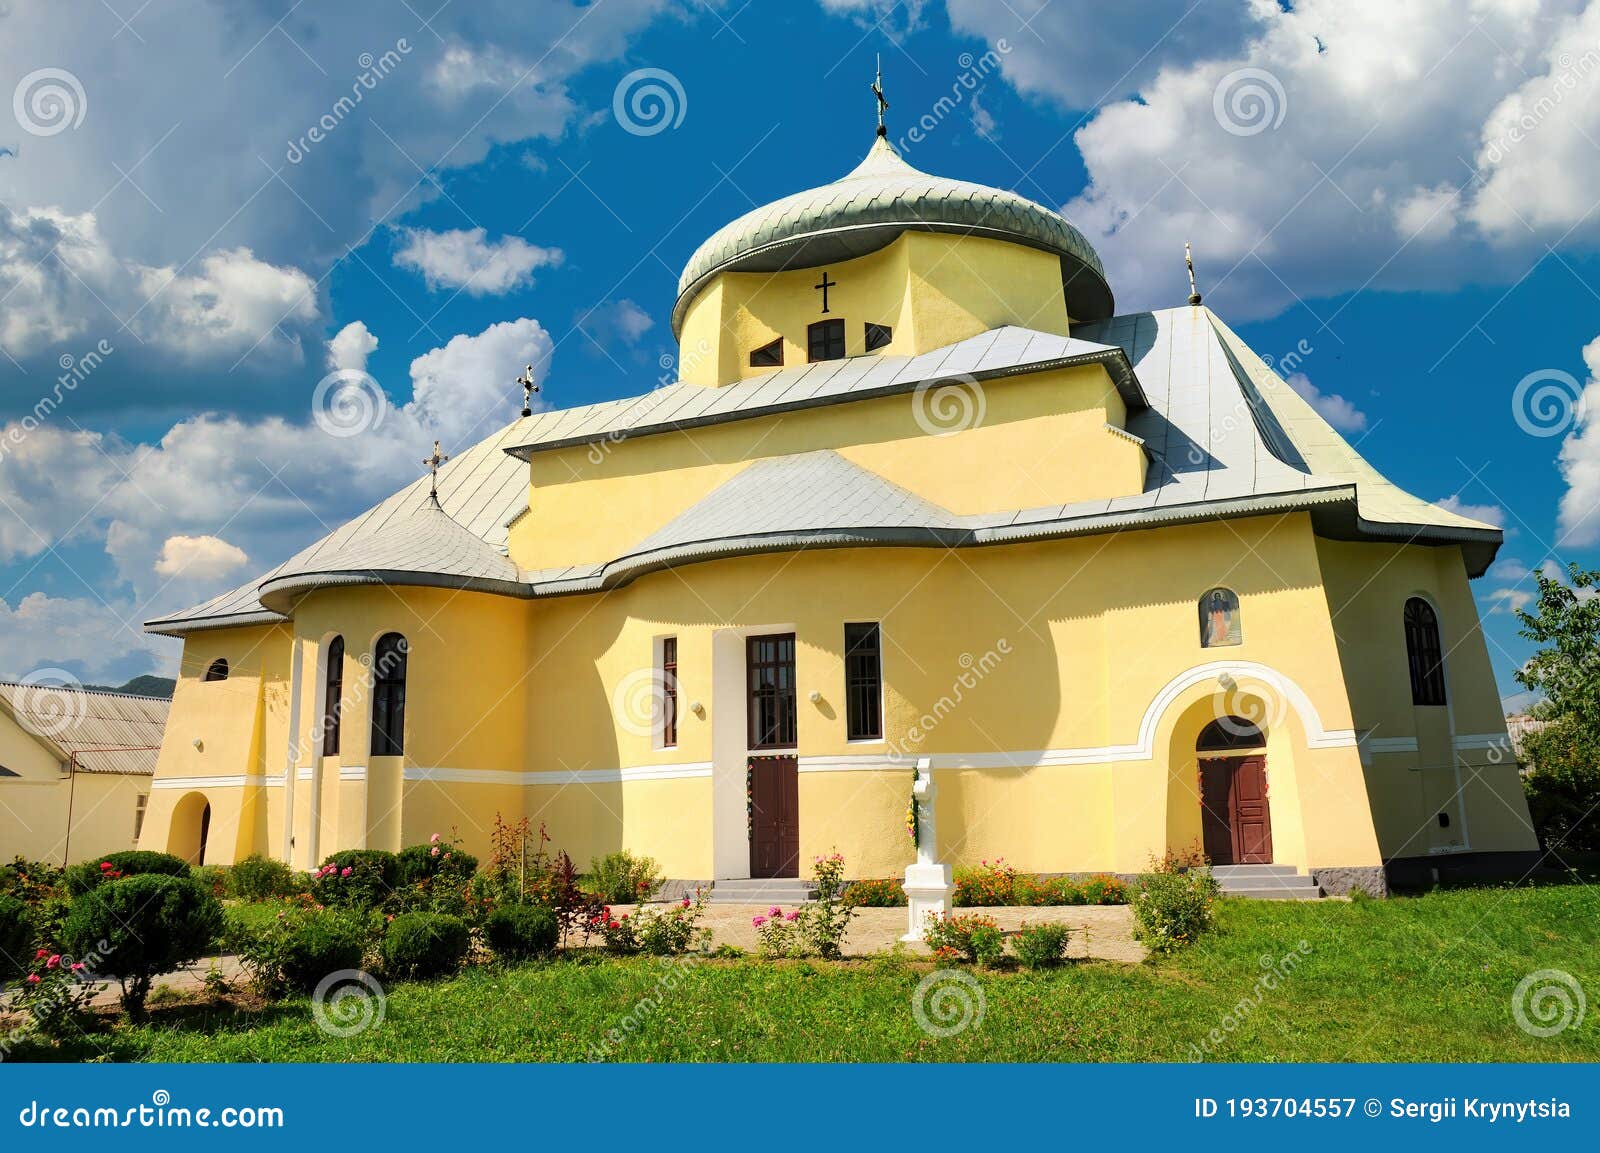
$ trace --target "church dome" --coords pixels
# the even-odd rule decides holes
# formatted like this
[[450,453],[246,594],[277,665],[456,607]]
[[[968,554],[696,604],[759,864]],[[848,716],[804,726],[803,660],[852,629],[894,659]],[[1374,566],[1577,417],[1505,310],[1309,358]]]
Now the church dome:
[[860,165],[838,181],[787,196],[743,215],[714,233],[693,253],[682,274],[673,315],[673,333],[678,334],[689,303],[716,274],[729,271],[765,271],[816,266],[864,255],[886,246],[907,229],[998,238],[1059,255],[1068,312],[1074,321],[1093,322],[1113,315],[1113,297],[1098,256],[1086,238],[1060,214],[1017,193],[970,182],[928,175],[909,165],[881,135]]

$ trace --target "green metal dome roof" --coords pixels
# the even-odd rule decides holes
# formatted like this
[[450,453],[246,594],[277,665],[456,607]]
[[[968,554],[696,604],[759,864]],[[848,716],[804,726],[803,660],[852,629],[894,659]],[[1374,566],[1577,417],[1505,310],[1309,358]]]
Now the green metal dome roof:
[[1113,297],[1098,256],[1086,238],[1057,212],[1015,193],[970,182],[927,175],[906,163],[883,136],[879,136],[860,166],[836,182],[787,196],[743,215],[709,237],[691,257],[682,274],[672,320],[673,333],[678,335],[687,306],[714,275],[727,271],[770,271],[798,267],[813,267],[870,253],[888,245],[906,229],[988,236],[1059,254],[1068,310],[1074,321],[1093,322],[1113,315]]

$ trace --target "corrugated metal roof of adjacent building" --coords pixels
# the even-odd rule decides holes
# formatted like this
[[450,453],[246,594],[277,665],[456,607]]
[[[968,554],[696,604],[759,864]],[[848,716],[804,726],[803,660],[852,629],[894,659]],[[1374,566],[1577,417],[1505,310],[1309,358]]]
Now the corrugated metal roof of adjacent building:
[[57,751],[63,760],[73,760],[80,771],[134,775],[153,775],[171,701],[164,699],[38,683],[0,682],[0,705],[26,731]]

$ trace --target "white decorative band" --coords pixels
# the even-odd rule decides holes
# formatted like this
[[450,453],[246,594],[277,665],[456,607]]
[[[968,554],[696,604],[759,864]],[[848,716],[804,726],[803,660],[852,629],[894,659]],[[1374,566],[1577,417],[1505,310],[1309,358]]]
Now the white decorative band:
[[307,781],[314,779],[315,769],[309,766],[302,766],[296,769],[296,780]]
[[1505,733],[1487,733],[1457,735],[1454,739],[1454,746],[1455,750],[1482,749],[1507,749],[1512,745],[1509,735]]
[[915,758],[891,753],[864,753],[859,754],[804,756],[798,758],[798,770],[803,773],[875,770],[901,767],[909,769],[915,765]]
[[282,785],[282,777],[270,778],[262,774],[229,775],[160,778],[152,779],[150,788],[155,789],[195,789],[241,787],[249,785]]
[[355,765],[357,766],[341,766],[339,770],[339,780],[346,782],[361,782],[367,779],[367,766]]
[[1373,753],[1383,754],[1396,753],[1413,753],[1418,751],[1418,740],[1413,737],[1369,737],[1362,741],[1363,747]]
[[633,766],[621,768],[525,772],[477,769],[404,767],[403,780],[410,782],[461,783],[519,786],[557,786],[571,784],[609,783],[709,777],[713,774],[711,762],[693,762],[680,764]]

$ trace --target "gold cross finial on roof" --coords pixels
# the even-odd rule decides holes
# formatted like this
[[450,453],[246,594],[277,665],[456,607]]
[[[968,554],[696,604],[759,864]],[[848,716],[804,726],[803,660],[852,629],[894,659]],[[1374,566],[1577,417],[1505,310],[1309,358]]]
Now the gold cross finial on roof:
[[883,138],[887,136],[884,114],[889,105],[885,98],[881,82],[881,53],[877,58],[876,78],[870,88],[876,97],[878,122],[877,127],[877,135]]
[[439,441],[435,439],[433,452],[430,457],[423,459],[422,464],[430,470],[430,497],[437,505],[437,475],[439,467],[451,458],[446,454],[442,454]]

